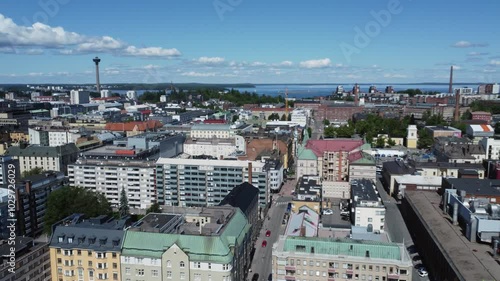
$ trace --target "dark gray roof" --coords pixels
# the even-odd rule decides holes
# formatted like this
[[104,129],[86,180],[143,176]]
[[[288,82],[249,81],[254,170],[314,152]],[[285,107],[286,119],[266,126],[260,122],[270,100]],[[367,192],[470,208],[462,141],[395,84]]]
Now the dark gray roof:
[[354,201],[378,201],[379,197],[375,191],[373,184],[370,180],[366,179],[355,179],[357,180],[352,180],[351,186],[352,198],[356,198],[358,199]]
[[415,168],[454,168],[463,169],[480,170],[484,170],[484,168],[481,164],[467,163],[460,163],[440,162],[416,162],[412,164],[415,165]]
[[459,191],[464,191],[468,194],[475,195],[487,195],[500,196],[500,180],[492,179],[486,179],[464,178],[443,178],[443,183],[447,182],[447,185]]
[[414,170],[414,168],[410,167],[400,160],[395,161],[383,162],[383,170],[386,171],[392,175],[394,175],[413,174]]
[[259,189],[255,187],[251,184],[247,182],[245,182],[233,188],[230,193],[225,196],[223,200],[219,204],[219,206],[228,205],[234,207],[238,207],[244,214],[248,214],[248,209],[253,201],[255,197],[259,197]]
[[299,182],[298,194],[302,194],[315,195],[319,193],[311,189],[315,188],[316,189],[321,189],[321,184],[319,184],[317,180],[308,178],[302,177]]
[[50,247],[69,249],[75,248],[106,252],[120,252],[124,234],[124,228],[127,224],[128,219],[120,220],[115,220],[106,216],[101,216],[82,221],[80,214],[74,214],[61,221],[61,223],[55,227],[50,242]]
[[35,145],[31,145],[23,149],[19,146],[12,146],[7,149],[6,155],[16,156],[33,157],[56,157],[74,154],[78,154],[78,149],[74,143],[69,143],[64,145],[56,147],[43,146]]
[[[15,239],[15,250],[16,254],[26,249],[30,248],[33,243],[33,239],[34,238],[17,236]],[[7,242],[1,245],[0,246],[0,254],[2,257],[6,257],[11,253],[10,248],[14,246],[10,245]]]

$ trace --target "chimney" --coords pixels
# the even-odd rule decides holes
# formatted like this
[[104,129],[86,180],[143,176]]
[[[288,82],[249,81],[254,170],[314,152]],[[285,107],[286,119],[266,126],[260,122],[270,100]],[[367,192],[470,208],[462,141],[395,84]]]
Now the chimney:
[[358,106],[359,104],[359,97],[358,88],[358,84],[356,83],[354,87],[354,102],[355,106]]
[[449,92],[450,94],[453,93],[453,66],[451,66],[450,69],[450,75],[449,88]]
[[252,184],[252,162],[248,162],[248,183]]
[[459,121],[460,117],[460,108],[459,110],[460,104],[460,94],[458,88],[457,91],[455,93],[455,108],[454,117],[454,121]]

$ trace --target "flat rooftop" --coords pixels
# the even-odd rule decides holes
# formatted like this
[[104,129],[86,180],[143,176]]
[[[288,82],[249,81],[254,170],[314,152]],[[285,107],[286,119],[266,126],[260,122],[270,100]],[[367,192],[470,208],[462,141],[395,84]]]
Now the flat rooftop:
[[443,212],[439,207],[441,198],[437,193],[420,191],[406,191],[404,196],[413,207],[415,211],[422,221],[453,268],[454,268],[457,275],[461,275],[463,280],[500,280],[500,266],[491,256],[492,249],[488,245],[470,242],[462,233],[462,229],[458,226],[453,226],[451,222],[443,216]]

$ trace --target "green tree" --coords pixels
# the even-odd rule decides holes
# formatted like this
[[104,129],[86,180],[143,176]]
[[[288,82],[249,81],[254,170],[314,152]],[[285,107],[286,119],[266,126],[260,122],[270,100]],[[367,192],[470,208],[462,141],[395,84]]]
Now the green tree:
[[289,113],[288,116],[287,121],[291,121],[292,116],[293,115]]
[[50,235],[52,231],[52,225],[71,214],[78,213],[84,214],[85,218],[94,217],[101,215],[112,215],[112,210],[110,204],[102,193],[97,192],[79,187],[74,187],[66,186],[54,191],[50,193],[46,206],[46,212],[44,218],[44,232]]
[[330,125],[330,121],[326,119],[324,119],[323,122],[324,126],[329,126]]
[[239,116],[240,115],[237,114],[233,115],[232,119],[232,123],[234,123],[239,120]]
[[327,138],[334,138],[335,136],[335,128],[332,126],[327,126],[326,128],[325,126],[324,133],[324,137]]
[[311,138],[312,134],[312,128],[310,127],[307,128],[308,137]]
[[418,131],[418,137],[419,135],[418,142],[418,148],[421,149],[426,149],[431,147],[434,143],[434,141],[430,133],[424,128],[423,128]]
[[385,138],[383,136],[379,136],[376,140],[375,145],[377,148],[381,148],[385,147]]
[[286,121],[287,119],[287,118],[286,114],[283,114],[280,119],[282,121]]
[[472,115],[469,109],[467,110],[465,110],[467,111],[463,113],[465,114],[462,114],[461,119],[462,120],[470,120],[472,119]]
[[146,214],[153,213],[161,213],[161,209],[159,203],[156,202],[154,203],[146,210]]
[[275,113],[273,113],[269,115],[268,120],[279,120],[280,118],[279,114]]
[[392,147],[396,145],[396,143],[390,136],[387,141],[388,146]]
[[495,132],[495,134],[500,134],[500,122],[496,122],[498,123],[495,123],[495,128],[494,126]]
[[121,218],[128,216],[130,214],[129,211],[128,199],[124,188],[122,188],[120,198],[119,213]]
[[30,176],[42,174],[45,171],[40,167],[36,167],[30,170],[26,171],[25,170],[22,174],[22,178],[25,178]]

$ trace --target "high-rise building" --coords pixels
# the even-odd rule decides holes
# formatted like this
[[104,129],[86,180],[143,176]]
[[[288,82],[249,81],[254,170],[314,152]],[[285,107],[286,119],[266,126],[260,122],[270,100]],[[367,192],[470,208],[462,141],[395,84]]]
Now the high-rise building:
[[70,104],[85,104],[90,102],[90,92],[82,90],[71,90],[70,93]]

